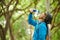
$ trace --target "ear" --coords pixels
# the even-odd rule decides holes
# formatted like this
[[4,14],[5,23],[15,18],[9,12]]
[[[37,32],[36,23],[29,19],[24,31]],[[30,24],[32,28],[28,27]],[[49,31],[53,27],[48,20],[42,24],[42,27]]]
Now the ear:
[[43,18],[45,21],[46,17],[46,16],[44,16]]

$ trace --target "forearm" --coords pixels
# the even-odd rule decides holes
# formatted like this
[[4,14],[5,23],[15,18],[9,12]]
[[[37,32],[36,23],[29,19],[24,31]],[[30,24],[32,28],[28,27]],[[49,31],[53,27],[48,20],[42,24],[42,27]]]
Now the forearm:
[[47,34],[46,40],[49,40],[49,36]]
[[31,24],[32,18],[32,13],[30,13],[28,17],[28,21],[30,25]]
[[31,12],[28,17],[28,20],[29,24],[33,25],[34,26],[37,24],[35,20],[33,20],[33,16]]

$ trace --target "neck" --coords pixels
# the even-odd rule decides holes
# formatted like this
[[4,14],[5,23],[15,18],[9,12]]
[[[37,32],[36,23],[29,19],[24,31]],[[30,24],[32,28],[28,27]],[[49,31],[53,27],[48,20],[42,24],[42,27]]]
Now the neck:
[[44,20],[43,19],[39,19],[39,21],[43,22]]

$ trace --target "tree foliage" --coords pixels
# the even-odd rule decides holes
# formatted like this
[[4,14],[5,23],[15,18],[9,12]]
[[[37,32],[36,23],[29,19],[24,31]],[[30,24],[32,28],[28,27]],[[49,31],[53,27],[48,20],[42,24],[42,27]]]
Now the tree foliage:
[[[28,10],[31,8],[35,8],[41,11],[42,12],[46,11],[46,9],[45,0],[0,0],[0,39],[3,40],[31,40],[32,36],[32,32],[31,29],[33,30],[35,28],[32,28],[34,27],[30,28],[27,20],[28,20],[28,16],[29,12]],[[52,25],[51,34],[52,32],[51,36],[51,40],[60,40],[59,35],[60,37],[60,0],[50,0],[50,12],[53,16]],[[28,31],[29,31],[29,32],[28,33]],[[53,36],[53,34],[54,34],[54,35]]]

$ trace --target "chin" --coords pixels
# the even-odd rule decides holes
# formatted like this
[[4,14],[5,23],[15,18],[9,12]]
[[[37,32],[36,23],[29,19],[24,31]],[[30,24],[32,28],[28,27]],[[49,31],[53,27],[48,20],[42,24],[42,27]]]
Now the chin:
[[41,17],[39,17],[39,19],[44,19]]

